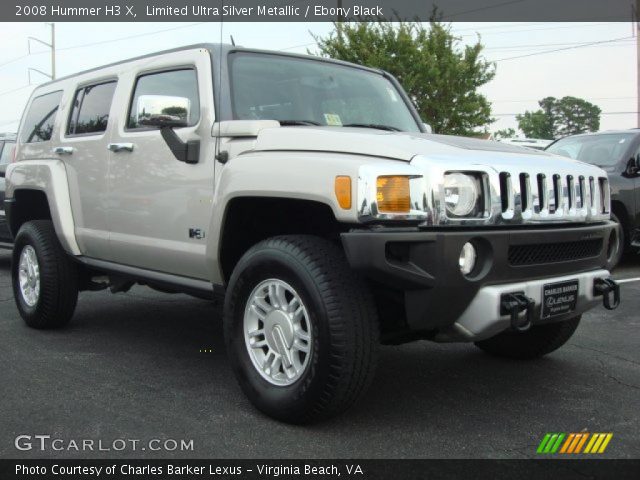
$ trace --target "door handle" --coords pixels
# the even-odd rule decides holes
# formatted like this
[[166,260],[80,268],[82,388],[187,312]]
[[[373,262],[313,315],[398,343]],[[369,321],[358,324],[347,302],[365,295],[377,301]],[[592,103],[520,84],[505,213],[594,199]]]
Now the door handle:
[[60,155],[69,155],[73,153],[74,149],[73,147],[67,146],[61,146],[53,148],[53,153]]
[[109,143],[107,147],[110,151],[115,152],[119,152],[126,151],[131,152],[134,148],[134,144],[132,143]]

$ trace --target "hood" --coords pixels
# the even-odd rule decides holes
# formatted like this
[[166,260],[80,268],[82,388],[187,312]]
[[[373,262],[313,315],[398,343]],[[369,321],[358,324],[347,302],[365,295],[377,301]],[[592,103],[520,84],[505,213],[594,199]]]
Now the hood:
[[385,131],[366,128],[336,127],[320,127],[302,126],[300,127],[290,127],[268,128],[260,131],[254,149],[258,151],[311,151],[334,152],[382,157],[409,162],[416,156],[447,155],[459,155],[465,151],[472,151],[480,153],[503,154],[528,156],[558,158],[557,156],[543,152],[488,140],[443,135]]

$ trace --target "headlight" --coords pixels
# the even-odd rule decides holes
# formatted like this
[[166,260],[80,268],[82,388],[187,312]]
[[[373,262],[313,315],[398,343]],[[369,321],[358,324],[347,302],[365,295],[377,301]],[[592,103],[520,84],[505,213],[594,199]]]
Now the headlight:
[[477,179],[471,175],[458,172],[446,174],[444,180],[444,198],[446,209],[448,216],[459,217],[468,217],[473,215],[477,209],[479,201],[481,198],[481,187]]

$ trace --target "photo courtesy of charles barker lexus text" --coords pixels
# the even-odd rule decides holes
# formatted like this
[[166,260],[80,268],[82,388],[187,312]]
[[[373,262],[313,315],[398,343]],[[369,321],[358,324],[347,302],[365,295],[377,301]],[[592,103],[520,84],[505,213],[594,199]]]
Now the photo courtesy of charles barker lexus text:
[[442,479],[637,479],[640,475],[640,367],[640,0],[163,0],[18,0],[0,5],[0,299],[0,480],[265,478]]

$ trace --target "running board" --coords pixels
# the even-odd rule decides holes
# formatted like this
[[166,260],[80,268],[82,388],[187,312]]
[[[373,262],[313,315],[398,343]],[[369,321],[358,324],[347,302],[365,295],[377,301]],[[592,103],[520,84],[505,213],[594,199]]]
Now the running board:
[[77,257],[72,257],[81,264],[104,273],[116,275],[130,279],[139,283],[145,283],[184,293],[211,298],[224,293],[224,287],[219,285],[214,285],[208,281],[150,270],[82,256]]
[[13,249],[13,245],[12,243],[4,242],[0,242],[0,249],[6,249],[11,250]]

